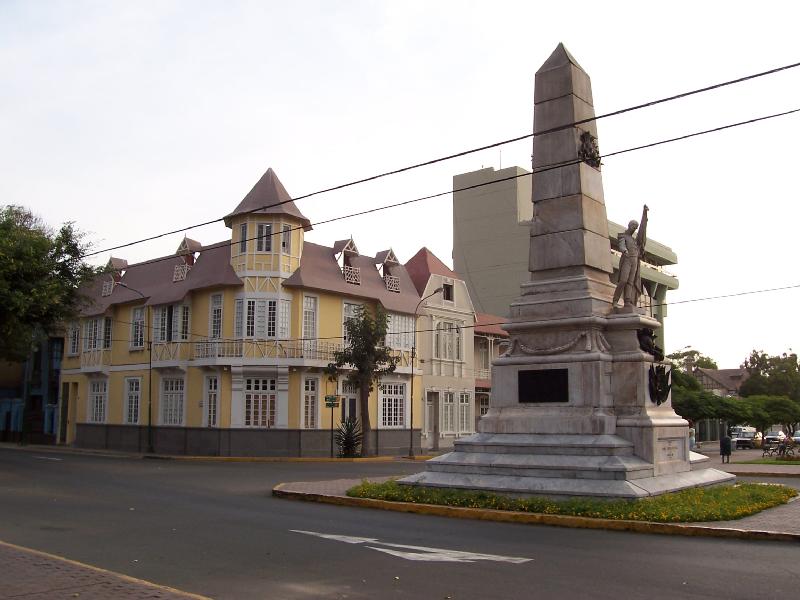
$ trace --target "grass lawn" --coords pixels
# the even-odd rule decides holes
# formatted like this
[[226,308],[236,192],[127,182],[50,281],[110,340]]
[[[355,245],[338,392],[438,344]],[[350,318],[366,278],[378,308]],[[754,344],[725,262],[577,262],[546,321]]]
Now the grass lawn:
[[513,498],[484,492],[405,486],[393,481],[374,483],[365,481],[347,491],[347,496],[392,501],[561,515],[623,520],[658,522],[689,522],[720,521],[738,519],[784,503],[798,494],[795,489],[784,486],[747,483],[730,486],[691,489],[636,501],[608,501],[588,499],[579,499],[556,501],[538,497],[524,498]]

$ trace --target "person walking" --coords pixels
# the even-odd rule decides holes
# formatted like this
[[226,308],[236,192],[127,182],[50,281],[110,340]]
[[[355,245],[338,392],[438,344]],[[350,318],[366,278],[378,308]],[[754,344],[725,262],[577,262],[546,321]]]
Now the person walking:
[[720,452],[722,463],[730,463],[731,450],[732,446],[732,441],[730,436],[727,433],[720,441]]

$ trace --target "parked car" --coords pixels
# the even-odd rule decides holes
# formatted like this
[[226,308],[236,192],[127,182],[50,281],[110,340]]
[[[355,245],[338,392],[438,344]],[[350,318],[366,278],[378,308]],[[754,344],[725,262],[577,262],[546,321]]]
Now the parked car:
[[796,431],[795,431],[792,437],[793,441],[796,443],[800,443],[800,430]]
[[751,449],[755,447],[755,442],[756,430],[754,427],[744,426],[733,426],[730,431],[730,435],[732,439],[732,447],[735,449]]
[[764,437],[764,444],[769,444],[778,443],[784,440],[786,436],[783,431],[769,431]]

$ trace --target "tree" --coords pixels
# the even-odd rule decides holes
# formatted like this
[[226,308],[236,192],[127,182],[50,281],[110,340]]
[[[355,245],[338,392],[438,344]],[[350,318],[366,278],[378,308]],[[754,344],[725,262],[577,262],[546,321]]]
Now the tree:
[[785,396],[796,402],[800,402],[800,362],[797,354],[793,353],[771,356],[762,351],[753,350],[742,366],[748,371],[749,376],[740,388],[740,395],[745,396],[759,395],[780,396]]
[[685,370],[689,364],[697,367],[713,369],[718,369],[717,363],[711,358],[704,355],[697,350],[687,348],[667,355],[667,357],[678,369]]
[[90,246],[84,240],[84,235],[75,229],[73,223],[66,223],[57,232],[53,231],[27,209],[17,206],[0,207],[0,358],[13,361],[25,360],[38,336],[55,332],[62,323],[76,315],[80,299],[79,285],[96,275],[97,270],[85,264],[81,258]]
[[[347,345],[343,350],[334,352],[335,362],[329,364],[325,372],[330,376],[335,377],[341,372],[346,371],[348,381],[359,389],[360,409],[360,417],[362,432],[361,454],[366,457],[372,454],[371,428],[369,410],[369,398],[375,384],[379,383],[383,376],[395,371],[399,357],[392,355],[391,350],[384,345],[388,320],[387,313],[378,304],[373,315],[362,306],[357,309],[355,317],[344,322],[347,336]],[[342,369],[347,365],[351,369]]]

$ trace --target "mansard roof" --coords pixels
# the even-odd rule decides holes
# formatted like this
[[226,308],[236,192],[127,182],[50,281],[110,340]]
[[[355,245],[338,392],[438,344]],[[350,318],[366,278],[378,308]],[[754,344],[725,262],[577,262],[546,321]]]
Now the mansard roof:
[[81,311],[81,316],[89,316],[102,315],[112,305],[134,302],[145,297],[147,305],[155,305],[180,302],[190,291],[219,286],[243,285],[230,264],[230,241],[225,241],[200,248],[198,258],[183,280],[174,282],[173,277],[176,266],[185,266],[184,256],[174,255],[159,258],[128,266],[119,284],[115,285],[110,295],[102,296],[102,289],[105,277],[100,275],[81,289],[86,301]]
[[392,275],[399,278],[400,293],[388,290],[376,267],[374,258],[369,256],[353,255],[349,256],[349,266],[360,268],[360,285],[347,283],[337,262],[335,249],[308,242],[304,242],[300,267],[282,284],[287,287],[305,288],[351,296],[380,302],[389,311],[404,313],[413,313],[420,298],[414,285],[405,268],[401,265],[392,266]]
[[288,215],[301,221],[303,228],[307,231],[312,229],[310,221],[299,210],[273,170],[269,167],[251,190],[233,211],[225,217],[225,225],[230,227],[232,217],[242,214],[265,214]]
[[414,283],[419,294],[423,293],[432,274],[436,274],[442,276],[455,279],[461,278],[448,267],[426,247],[422,247],[409,261],[406,262],[405,267]]

